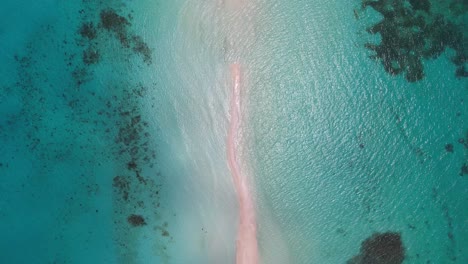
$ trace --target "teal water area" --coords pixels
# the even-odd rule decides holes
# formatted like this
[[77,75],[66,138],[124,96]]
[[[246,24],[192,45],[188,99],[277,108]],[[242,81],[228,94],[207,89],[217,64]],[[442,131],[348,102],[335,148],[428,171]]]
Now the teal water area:
[[[258,40],[252,60],[253,84],[249,97],[250,105],[251,141],[259,208],[260,247],[266,263],[286,263],[277,256],[287,255],[288,263],[398,263],[402,261],[366,262],[360,245],[374,234],[398,233],[404,248],[405,263],[468,263],[468,206],[467,147],[468,83],[466,78],[454,76],[458,65],[451,62],[456,53],[452,48],[445,48],[440,56],[430,59],[421,59],[424,69],[424,78],[416,81],[401,74],[390,75],[381,60],[368,58],[376,53],[366,47],[366,43],[380,44],[381,34],[370,34],[365,30],[383,19],[382,15],[371,8],[362,8],[361,1],[300,1],[277,3],[263,1],[257,34]],[[461,24],[462,31],[466,40],[466,24]],[[403,46],[395,36],[396,46]],[[379,1],[389,3],[402,1]]]
[[148,263],[148,259],[160,263],[168,263],[168,245],[172,239],[169,220],[173,213],[166,209],[163,173],[161,169],[159,156],[164,146],[159,137],[161,122],[156,122],[153,113],[162,106],[157,95],[161,90],[154,79],[140,77],[145,73],[154,71],[154,43],[155,31],[141,32],[145,22],[157,23],[141,18],[142,8],[155,8],[155,3],[141,3],[137,5],[120,1],[107,1],[103,3],[91,1],[3,1],[0,10],[0,136],[1,140],[0,163],[0,263]]
[[227,119],[226,64],[221,31],[213,21],[223,18],[218,13],[219,3],[192,1],[115,1],[100,2],[90,1],[67,2],[51,1],[38,3],[27,1],[2,2],[0,26],[0,136],[2,144],[0,150],[0,263],[217,263],[234,261],[237,214],[236,198],[225,159],[224,147]]
[[[379,234],[397,244],[391,254],[404,252],[404,263],[468,263],[468,172],[467,79],[463,76],[466,69],[466,42],[459,42],[460,33],[466,40],[466,10],[463,1],[431,1],[434,12],[428,14],[426,5],[418,5],[413,1],[385,1],[383,10],[374,4],[362,5],[362,1],[249,1],[248,11],[229,12],[228,1],[179,0],[175,1],[20,1],[6,0],[0,5],[0,263],[234,263],[237,223],[237,203],[225,157],[225,141],[228,119],[229,62],[240,60],[244,74],[242,156],[254,189],[258,220],[258,238],[262,263],[365,263],[372,255],[372,247],[367,247]],[[404,7],[415,9],[427,21],[449,21],[436,32],[448,31],[454,33],[440,46],[435,44],[440,36],[408,19],[409,13],[397,13],[398,20],[387,19],[384,38],[377,30],[366,30],[382,21],[393,2],[402,2]],[[442,14],[445,20],[433,20],[432,13]],[[407,39],[415,40],[409,49]],[[398,38],[395,45],[387,40]],[[412,30],[402,30],[407,23]]]

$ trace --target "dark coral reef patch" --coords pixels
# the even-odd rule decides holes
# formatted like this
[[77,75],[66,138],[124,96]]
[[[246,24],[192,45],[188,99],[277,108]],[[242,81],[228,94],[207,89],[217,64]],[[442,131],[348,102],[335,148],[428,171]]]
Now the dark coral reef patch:
[[449,144],[451,143],[447,144],[446,143],[445,148],[446,152],[453,153],[454,149],[454,148],[453,144]]
[[456,67],[455,74],[457,78],[468,77],[468,68],[467,64],[468,50],[467,45],[468,37],[464,30],[466,23],[462,17],[466,16],[468,9],[468,4],[456,4],[461,1],[451,0],[446,3],[434,2],[427,0],[364,0],[362,5],[363,9],[370,7],[382,15],[383,19],[366,30],[371,34],[381,34],[381,44],[366,43],[365,47],[376,53],[370,57],[381,62],[386,72],[392,75],[397,75],[405,73],[405,79],[409,82],[415,82],[421,80],[425,77],[422,59],[434,59],[438,57],[448,48],[453,49],[456,54],[450,59]]
[[460,176],[468,175],[468,163],[464,163],[461,167],[460,172]]
[[363,241],[361,245],[360,253],[348,261],[347,264],[401,264],[405,258],[405,250],[399,233],[389,232],[384,233],[375,233],[370,237]]
[[98,50],[91,47],[90,47],[83,51],[82,59],[84,64],[89,65],[98,63],[100,59],[100,55]]
[[143,226],[147,224],[143,216],[139,215],[131,214],[127,219],[130,224],[135,227],[139,226]]
[[84,22],[79,29],[79,32],[82,37],[90,40],[94,40],[97,36],[97,31],[93,23],[91,22]]
[[143,57],[143,61],[148,65],[152,63],[151,56],[151,50],[141,37],[130,33],[129,27],[131,26],[130,20],[125,17],[118,14],[115,10],[111,9],[105,9],[100,12],[100,26],[106,30],[114,33],[116,37],[124,48],[129,48],[134,52],[141,55]]

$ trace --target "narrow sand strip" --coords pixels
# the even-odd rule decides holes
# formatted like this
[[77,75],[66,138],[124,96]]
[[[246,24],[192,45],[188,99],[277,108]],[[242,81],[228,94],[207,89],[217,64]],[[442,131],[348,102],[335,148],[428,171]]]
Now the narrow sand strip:
[[255,210],[252,198],[248,186],[248,180],[241,173],[239,161],[237,154],[237,147],[239,143],[238,137],[240,122],[240,97],[241,71],[239,62],[231,64],[231,75],[233,82],[232,92],[230,102],[230,122],[228,134],[227,151],[228,161],[239,202],[239,225],[237,243],[236,264],[254,264],[258,263],[258,248],[256,234],[256,227]]

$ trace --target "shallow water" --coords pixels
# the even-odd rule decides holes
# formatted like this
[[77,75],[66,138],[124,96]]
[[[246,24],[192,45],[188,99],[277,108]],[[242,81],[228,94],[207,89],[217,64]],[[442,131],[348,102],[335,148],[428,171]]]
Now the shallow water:
[[[360,243],[374,232],[399,231],[407,251],[406,263],[465,263],[467,256],[466,245],[467,193],[466,176],[459,175],[467,156],[466,147],[456,141],[466,135],[467,93],[467,79],[458,79],[453,76],[454,67],[448,60],[448,52],[436,60],[425,61],[426,79],[416,83],[409,83],[402,77],[393,77],[387,74],[379,64],[367,58],[369,54],[361,45],[370,39],[362,29],[369,26],[368,21],[378,21],[379,17],[371,10],[362,11],[355,3],[344,4],[338,1],[315,2],[299,1],[294,5],[263,4],[268,17],[258,34],[262,46],[258,48],[256,84],[251,90],[251,116],[254,133],[252,141],[259,198],[259,215],[266,211],[264,221],[271,223],[260,229],[260,239],[269,240],[270,229],[280,230],[292,263],[343,263],[359,253]],[[449,143],[454,145],[453,153],[446,151],[444,146]],[[360,20],[355,20],[351,11],[358,9]],[[269,256],[273,250],[265,246],[263,255]]]
[[[409,83],[405,73],[391,76],[378,60],[368,59],[373,53],[364,43],[380,41],[379,34],[371,35],[365,30],[382,19],[382,15],[369,7],[362,9],[360,1],[242,1],[241,7],[234,1],[120,1],[64,3],[52,0],[40,2],[6,0],[0,10],[0,212],[0,263],[235,263],[238,220],[238,203],[226,156],[229,116],[230,63],[243,63],[243,82],[239,154],[256,204],[258,246],[261,263],[345,263],[360,253],[361,243],[375,233],[395,232],[400,234],[406,255],[404,263],[468,263],[468,208],[468,177],[462,168],[468,163],[467,78],[456,78],[457,66],[451,61],[457,52],[449,47],[435,59],[422,59],[424,79]],[[462,9],[451,7],[453,21],[462,24],[467,14],[455,16]],[[450,10],[442,4],[437,10]]]

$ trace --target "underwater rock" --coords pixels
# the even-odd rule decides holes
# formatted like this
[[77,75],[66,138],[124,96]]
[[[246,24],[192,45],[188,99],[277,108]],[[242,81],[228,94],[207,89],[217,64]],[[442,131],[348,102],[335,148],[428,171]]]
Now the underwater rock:
[[451,143],[445,145],[445,150],[448,152],[453,153],[454,149],[454,148],[453,144],[449,144]]
[[468,175],[468,163],[464,163],[461,168],[460,171],[460,176],[467,175]]
[[375,233],[370,237],[363,241],[361,245],[360,253],[348,261],[347,264],[401,264],[405,258],[405,250],[402,243],[401,236],[399,233],[389,232],[384,233]]

